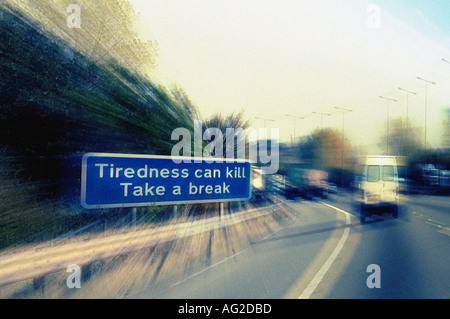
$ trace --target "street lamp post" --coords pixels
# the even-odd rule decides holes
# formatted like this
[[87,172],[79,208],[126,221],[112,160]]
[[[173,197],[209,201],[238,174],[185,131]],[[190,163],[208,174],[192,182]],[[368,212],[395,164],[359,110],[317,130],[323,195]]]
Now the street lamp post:
[[265,129],[267,125],[267,121],[274,122],[275,122],[275,120],[264,118],[256,117],[254,118],[260,120],[264,121],[264,127]]
[[409,106],[409,94],[412,94],[417,95],[417,93],[412,91],[407,90],[400,87],[398,89],[402,91],[406,92],[406,100],[407,104],[406,113],[406,122],[408,123],[406,123],[408,126],[409,114],[409,110],[408,112]]
[[397,102],[397,100],[381,96],[379,96],[379,98],[387,100],[387,123],[386,140],[386,155],[389,155],[389,113],[390,103],[391,101],[396,102]]
[[352,110],[338,107],[334,107],[334,108],[342,111],[342,116],[343,114],[342,121],[342,143],[341,162],[341,186],[343,189],[344,185],[344,145],[345,121],[345,112],[353,112]]
[[331,114],[318,112],[312,112],[313,114],[317,114],[321,115],[321,130],[323,127],[323,117],[326,116],[331,116]]
[[287,114],[285,114],[286,117],[290,117],[294,119],[294,134],[293,141],[295,144],[296,136],[296,120],[299,119],[305,119],[305,117],[294,116]]
[[425,111],[424,136],[424,146],[426,150],[427,148],[427,113],[428,95],[428,84],[432,84],[434,85],[437,83],[432,81],[426,80],[420,77],[417,77],[417,79],[425,82]]

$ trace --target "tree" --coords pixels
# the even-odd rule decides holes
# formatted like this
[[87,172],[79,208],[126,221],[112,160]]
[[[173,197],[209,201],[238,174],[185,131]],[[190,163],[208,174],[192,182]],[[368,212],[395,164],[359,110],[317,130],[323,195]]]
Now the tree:
[[[61,0],[48,0],[44,1],[28,0],[6,0],[10,7],[26,15],[35,24],[39,24],[42,31],[52,35],[54,41],[66,43],[88,58],[100,64],[106,66],[112,62],[116,62],[127,68],[139,71],[140,74],[145,74],[156,65],[156,58],[158,49],[157,42],[144,37],[137,15],[128,1],[124,0],[79,0],[75,1]],[[70,14],[69,6],[74,3],[80,8],[81,23],[79,28],[69,28],[67,21]]]
[[409,121],[399,117],[390,120],[389,125],[389,132],[383,134],[378,145],[381,149],[386,149],[387,143],[389,148],[389,154],[386,155],[405,156],[410,157],[419,149],[421,148],[420,136],[421,136],[419,129],[412,127]]
[[442,144],[445,149],[450,150],[450,108],[448,108],[445,112],[443,122],[443,129],[442,140]]
[[308,162],[313,168],[326,169],[333,168],[342,169],[351,169],[352,157],[353,152],[349,140],[341,135],[343,133],[335,129],[328,128],[326,129],[317,129],[298,145],[298,150],[300,158]]
[[[248,155],[248,141],[246,140],[244,135],[239,135],[239,129],[244,130],[241,132],[245,133],[244,131],[250,127],[248,120],[245,120],[243,116],[243,111],[237,113],[232,113],[225,116],[221,114],[216,114],[214,115],[203,123],[205,129],[211,128],[215,128],[219,129],[222,135],[223,141],[223,152],[222,156],[225,157],[226,155],[226,145],[233,145],[233,154],[234,158],[238,158],[238,147],[240,144],[245,145],[245,151]],[[215,150],[213,150],[212,156],[217,155]],[[226,130],[231,129],[233,130]]]

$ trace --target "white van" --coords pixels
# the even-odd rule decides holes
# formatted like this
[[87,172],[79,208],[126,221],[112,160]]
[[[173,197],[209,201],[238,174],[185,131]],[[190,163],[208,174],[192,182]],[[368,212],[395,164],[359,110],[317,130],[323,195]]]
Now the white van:
[[398,217],[399,194],[398,179],[398,173],[396,159],[394,156],[367,156],[363,169],[361,182],[360,183],[359,199],[360,205],[360,219],[363,224],[367,216],[380,209],[386,208],[390,208],[394,219]]

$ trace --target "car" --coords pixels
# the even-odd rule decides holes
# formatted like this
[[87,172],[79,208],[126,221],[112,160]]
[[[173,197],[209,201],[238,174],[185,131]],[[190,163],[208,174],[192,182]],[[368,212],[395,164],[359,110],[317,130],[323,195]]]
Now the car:
[[357,198],[360,204],[360,219],[361,223],[365,223],[366,218],[372,214],[389,209],[395,219],[398,217],[399,198],[398,171],[395,156],[367,156],[365,162],[363,169],[363,173]]
[[337,188],[336,184],[332,183],[328,183],[328,193],[332,193],[336,194],[337,192]]

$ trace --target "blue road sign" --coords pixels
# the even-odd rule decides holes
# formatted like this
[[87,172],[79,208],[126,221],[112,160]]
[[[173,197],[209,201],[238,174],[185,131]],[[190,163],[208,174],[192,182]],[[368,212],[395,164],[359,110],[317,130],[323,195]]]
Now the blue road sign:
[[196,158],[126,154],[94,153],[88,153],[83,156],[82,163],[81,194],[81,203],[84,208],[136,207],[143,206],[234,201],[245,201],[251,198],[251,176],[252,170],[250,162],[245,160],[232,160],[213,158]]

